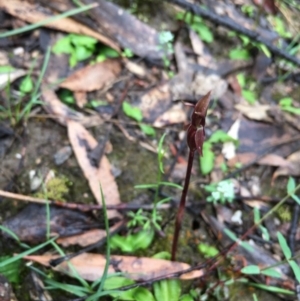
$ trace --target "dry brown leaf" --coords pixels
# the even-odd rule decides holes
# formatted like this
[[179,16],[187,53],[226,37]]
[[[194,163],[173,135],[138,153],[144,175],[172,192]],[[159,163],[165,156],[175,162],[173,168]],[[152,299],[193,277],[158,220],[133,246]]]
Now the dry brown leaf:
[[73,120],[79,122],[86,127],[99,125],[103,123],[103,121],[98,114],[90,116],[85,116],[81,113],[75,111],[70,108],[61,102],[58,98],[55,92],[44,85],[41,85],[41,92],[44,103],[43,108],[49,113],[51,118],[53,118],[60,123],[65,126],[68,120]]
[[174,106],[161,115],[154,121],[153,126],[158,127],[163,127],[167,125],[174,124],[182,123],[186,122],[187,118],[186,114],[182,108],[182,107],[181,103],[180,105]]
[[77,92],[74,92],[74,97],[76,101],[76,103],[79,108],[83,108],[87,103],[87,96],[86,92],[79,91],[75,91]]
[[119,60],[115,59],[110,59],[91,65],[85,67],[76,71],[59,85],[62,87],[68,89],[72,91],[82,91],[89,92],[95,90],[101,89],[106,86],[112,83],[117,77],[121,70],[121,65]]
[[[35,23],[43,21],[48,18],[55,15],[52,11],[47,8],[41,6],[38,2],[34,3],[30,3],[25,1],[11,0],[10,1],[0,0],[0,9],[20,19],[29,23]],[[105,36],[74,20],[70,18],[63,18],[47,24],[43,25],[45,27],[51,28],[65,32],[69,33],[73,33],[85,35],[92,37],[116,50],[117,51],[121,51],[118,45],[110,39]]]
[[300,150],[296,152],[295,152],[286,158],[287,164],[284,166],[279,167],[275,172],[272,178],[272,182],[273,181],[279,176],[299,176],[300,174]]
[[270,106],[268,105],[252,105],[242,104],[238,104],[234,107],[244,115],[250,119],[261,121],[271,122],[274,121],[270,117],[267,112],[270,110]]
[[[159,259],[141,257],[127,256],[111,255],[108,273],[111,274],[122,271],[125,275],[125,276],[135,280],[144,281],[157,277],[184,270],[191,267],[187,263],[175,262]],[[85,253],[70,260],[73,266],[77,271],[80,276],[89,281],[94,281],[98,279],[102,276],[106,262],[106,256],[99,254]],[[39,256],[26,256],[25,259],[34,261],[45,266],[49,266],[49,260],[55,259],[59,256],[47,255],[43,255]],[[197,270],[182,275],[180,279],[186,280],[200,277],[204,274],[202,270]],[[70,268],[66,262],[62,263],[53,269],[66,274],[72,275]]]
[[[100,188],[100,183],[102,188],[105,199],[106,204],[112,205],[116,205],[120,203],[120,197],[117,185],[113,176],[111,172],[111,167],[109,162],[106,156],[102,156],[101,161],[98,167],[92,165],[90,160],[88,156],[88,152],[92,150],[97,146],[97,142],[85,128],[78,122],[69,120],[67,123],[68,133],[69,139],[78,162],[83,172],[86,179],[88,180],[90,188],[98,203],[102,204]],[[109,218],[120,217],[120,214],[115,210],[111,210],[107,212]]]
[[[71,245],[79,245],[83,247],[90,245],[95,243],[106,236],[106,230],[98,229],[94,229],[87,231],[84,233],[67,237],[58,238],[56,242],[62,245],[62,246],[67,247]],[[122,222],[119,222],[110,228],[110,232],[111,232],[118,228]]]

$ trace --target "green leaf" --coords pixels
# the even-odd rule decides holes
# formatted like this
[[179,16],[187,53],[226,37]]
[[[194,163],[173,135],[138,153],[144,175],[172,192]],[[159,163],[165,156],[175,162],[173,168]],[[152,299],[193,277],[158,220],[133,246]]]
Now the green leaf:
[[245,99],[245,100],[251,104],[254,104],[256,102],[257,98],[257,97],[254,91],[246,90],[243,89],[242,91],[242,95]]
[[281,99],[280,98],[279,105],[283,107],[288,106],[286,107],[292,106],[293,99],[290,97],[286,97]]
[[242,88],[244,88],[246,84],[246,78],[244,74],[243,73],[239,73],[237,76],[238,83],[239,83]]
[[249,285],[271,292],[279,293],[284,294],[290,295],[294,295],[295,293],[294,291],[290,291],[286,289],[281,289],[283,288],[267,285],[255,283],[249,283]]
[[211,148],[212,145],[208,142],[204,142],[203,147],[203,156],[200,156],[200,166],[201,172],[203,175],[207,175],[208,174],[213,170],[214,164],[215,155]]
[[283,110],[287,112],[289,112],[293,114],[300,115],[300,108],[292,107],[282,107],[282,111]]
[[131,104],[126,101],[124,101],[122,105],[123,112],[129,117],[139,122],[143,119],[143,117],[142,113],[140,109],[131,105]]
[[225,131],[221,130],[216,130],[207,141],[207,142],[211,143],[215,143],[222,142],[222,143],[227,142],[234,141],[232,142],[237,142],[237,140],[228,135]]
[[33,89],[33,82],[30,76],[29,75],[25,77],[22,81],[20,85],[20,91],[24,93],[30,93]]
[[156,132],[154,128],[152,126],[145,124],[139,124],[140,127],[143,133],[149,136],[155,136]]
[[289,260],[291,257],[292,256],[291,251],[284,236],[279,232],[277,232],[277,237],[282,250],[286,259]]
[[138,287],[134,292],[133,296],[135,301],[156,301],[152,293],[147,289],[143,287]]
[[205,42],[209,43],[213,42],[214,38],[213,34],[209,27],[207,26],[203,23],[196,23],[191,26],[191,28],[196,32],[197,32],[201,40],[203,40]]
[[249,265],[241,269],[241,272],[245,274],[251,275],[260,274],[260,268],[256,265]]
[[229,53],[229,58],[233,60],[248,60],[250,58],[250,54],[249,53],[246,49],[242,49],[236,48],[237,49],[232,49]]
[[194,299],[191,295],[187,294],[185,294],[181,296],[179,300],[182,301],[194,301]]
[[76,60],[78,61],[82,61],[87,59],[92,56],[93,52],[93,51],[89,49],[84,46],[78,45],[80,46],[76,46],[75,49]]
[[299,205],[300,203],[300,198],[294,194],[291,194],[291,196]]
[[215,256],[219,253],[217,248],[214,247],[204,243],[200,243],[198,246],[198,248],[199,252],[203,254],[206,258],[214,257]]
[[61,101],[66,104],[74,104],[76,103],[75,101],[75,97],[74,99],[73,94],[71,91],[64,89],[60,91],[59,90],[58,96]]
[[300,282],[300,269],[297,263],[293,260],[289,260],[288,262],[290,265],[293,271],[298,283]]
[[287,185],[287,190],[288,194],[293,194],[296,187],[296,183],[294,178],[293,177],[289,177],[289,179]]
[[16,70],[14,67],[7,65],[5,66],[0,66],[0,74],[7,73],[9,73]]
[[70,41],[76,46],[83,46],[90,49],[94,50],[95,46],[95,45],[97,42],[98,41],[94,38],[88,36],[75,34],[70,34]]
[[160,251],[162,252],[156,253],[156,254],[152,256],[152,258],[161,259],[170,260],[171,258],[171,254],[169,252],[165,251]]
[[[111,290],[115,289],[135,283],[133,280],[123,277],[109,277],[111,278],[106,278],[104,285],[104,290]],[[123,300],[135,300],[134,297],[134,295],[135,289],[131,289],[126,291],[121,291],[114,293],[109,294],[114,298],[120,299]]]
[[75,50],[71,43],[70,35],[67,36],[58,40],[55,44],[52,49],[52,52],[56,54],[62,54],[60,53],[70,54],[75,51]]
[[124,252],[129,253],[135,252],[136,250],[148,248],[152,242],[154,237],[154,232],[151,228],[151,230],[143,230],[135,234],[130,234],[126,236],[114,235],[111,239],[111,248],[114,249],[120,249]]
[[154,293],[156,300],[161,301],[178,301],[181,292],[180,281],[177,279],[169,279],[167,280],[162,280],[158,282],[155,282],[153,286],[154,290]]
[[273,268],[267,268],[269,269],[265,269],[261,270],[261,274],[263,274],[270,277],[277,278],[282,278],[282,277],[281,273],[276,270]]
[[[15,261],[0,268],[0,274],[4,275],[10,283],[19,283],[20,277],[21,261]],[[0,262],[2,262],[10,258],[9,256],[1,256],[0,258]]]

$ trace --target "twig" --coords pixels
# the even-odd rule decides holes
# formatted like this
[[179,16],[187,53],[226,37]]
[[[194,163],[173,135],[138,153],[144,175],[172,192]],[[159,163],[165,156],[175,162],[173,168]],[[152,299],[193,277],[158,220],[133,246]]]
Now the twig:
[[168,0],[168,1],[194,13],[194,14],[202,17],[214,23],[222,26],[239,33],[248,37],[254,41],[263,44],[268,47],[271,53],[278,56],[283,58],[299,66],[300,66],[300,60],[294,56],[291,55],[285,51],[273,45],[271,41],[264,39],[258,32],[250,30],[241,26],[241,25],[235,22],[230,18],[226,16],[221,16],[211,11],[202,8],[198,5],[188,2],[184,0]]

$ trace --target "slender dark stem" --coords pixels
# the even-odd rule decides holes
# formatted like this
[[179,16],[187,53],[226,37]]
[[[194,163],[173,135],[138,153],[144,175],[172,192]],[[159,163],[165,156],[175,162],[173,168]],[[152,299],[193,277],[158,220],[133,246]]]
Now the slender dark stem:
[[171,256],[172,261],[175,261],[179,234],[184,213],[185,206],[187,193],[189,185],[192,168],[194,156],[194,151],[190,150],[189,153],[188,162],[185,179],[184,186],[182,193],[179,207],[178,212],[176,217],[175,228],[172,247],[172,258]]

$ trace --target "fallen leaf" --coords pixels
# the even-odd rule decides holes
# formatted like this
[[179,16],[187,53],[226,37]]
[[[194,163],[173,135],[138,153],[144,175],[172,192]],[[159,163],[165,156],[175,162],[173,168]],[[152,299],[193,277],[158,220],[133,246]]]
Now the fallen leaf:
[[154,121],[153,126],[156,127],[163,127],[167,125],[173,124],[182,123],[186,122],[187,118],[186,114],[182,108],[182,104],[178,104],[180,105],[175,105],[161,115]]
[[289,156],[287,158],[287,164],[284,166],[279,167],[275,172],[272,178],[272,183],[277,177],[282,176],[300,176],[300,149]]
[[77,92],[74,92],[74,97],[76,101],[76,103],[79,108],[83,108],[87,103],[87,96],[86,92],[79,91],[75,91]]
[[[35,23],[43,21],[48,18],[55,15],[50,9],[41,6],[38,2],[34,3],[30,3],[25,1],[12,0],[8,1],[0,0],[0,9],[15,17],[20,19],[29,23]],[[62,18],[43,25],[45,27],[52,28],[64,32],[73,33],[90,36],[118,51],[121,51],[118,45],[110,39],[105,36],[74,20],[70,18]]]
[[92,65],[89,65],[83,68],[76,71],[60,84],[60,87],[68,89],[72,91],[79,91],[84,92],[82,91],[88,92],[100,89],[112,83],[120,73],[121,69],[120,61],[116,59],[108,59],[103,62],[96,63]]
[[[189,264],[178,262],[174,262],[166,260],[142,257],[126,256],[112,255],[110,258],[110,263],[108,271],[108,274],[112,274],[118,272],[124,273],[126,277],[139,281],[151,280],[152,278],[159,277],[190,268]],[[98,279],[102,276],[106,262],[106,257],[100,254],[84,253],[74,258],[69,261],[76,270],[80,276],[89,281],[94,281]],[[33,256],[35,255],[23,257],[27,260],[30,260],[49,267],[49,261],[58,258],[58,256],[49,255]],[[204,274],[202,270],[197,270],[181,275],[180,279],[186,280],[200,277]],[[64,262],[52,269],[72,276],[72,271],[67,263]]]
[[[100,162],[93,162],[89,157],[89,152],[96,148],[98,144],[96,140],[92,136],[81,124],[75,121],[69,120],[67,123],[68,133],[69,139],[78,162],[83,172],[86,179],[88,180],[90,188],[98,203],[98,204],[102,204],[100,188],[100,184],[103,191],[106,204],[112,205],[116,205],[120,203],[120,197],[117,185],[111,171],[111,167],[107,157],[103,155]],[[109,218],[118,217],[122,216],[115,210],[111,210],[107,212]]]
[[[103,238],[106,237],[106,230],[100,229],[92,229],[80,234],[66,237],[58,238],[56,242],[61,245],[65,247],[67,247],[71,245],[79,245],[83,247],[84,247],[88,246],[97,242]],[[110,228],[110,232],[111,232],[118,228],[122,222],[118,222]]]
[[272,122],[273,120],[268,114],[269,109],[270,111],[270,105],[256,105],[242,104],[238,104],[234,107],[244,115],[250,119],[261,121]]
[[42,85],[41,88],[42,99],[44,103],[43,106],[46,111],[50,114],[50,117],[54,119],[66,127],[67,120],[73,120],[78,122],[87,127],[99,125],[103,123],[103,121],[98,114],[93,115],[89,116],[84,116],[83,114],[71,109],[60,101],[57,96],[55,92],[47,87],[46,85]]

